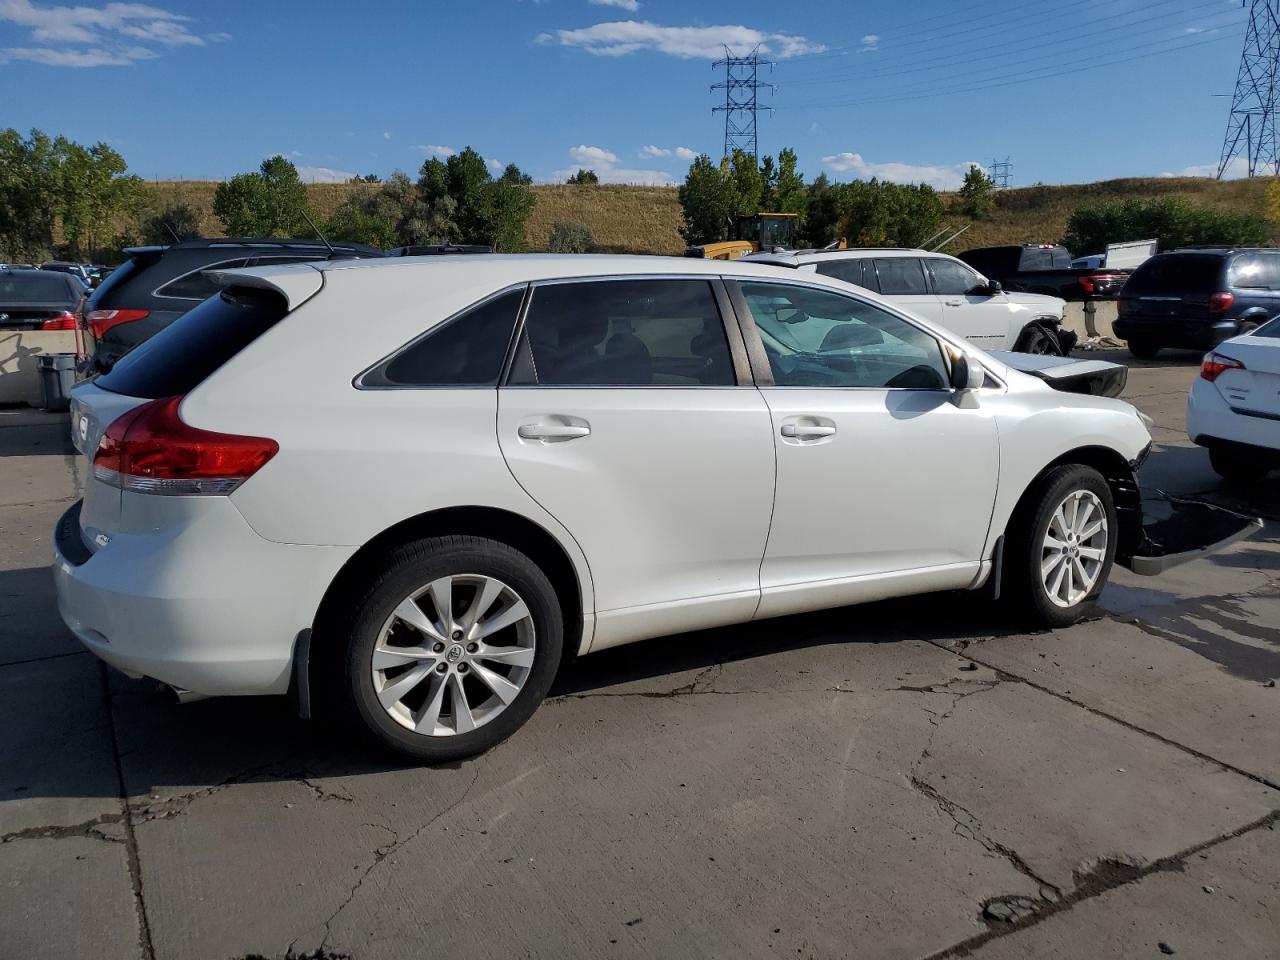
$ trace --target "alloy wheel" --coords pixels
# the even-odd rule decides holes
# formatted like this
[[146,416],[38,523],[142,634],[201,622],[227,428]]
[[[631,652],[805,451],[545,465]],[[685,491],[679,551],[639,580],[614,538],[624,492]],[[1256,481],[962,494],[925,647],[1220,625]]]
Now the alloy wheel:
[[1097,584],[1107,555],[1108,529],[1106,509],[1098,496],[1090,490],[1076,489],[1067,494],[1052,513],[1043,541],[1041,555],[1041,581],[1048,597],[1057,607],[1070,608],[1081,602]]
[[494,719],[516,699],[529,676],[537,653],[533,618],[527,604],[512,587],[494,578],[477,574],[459,574],[435,579],[403,599],[383,624],[372,653],[372,679],[376,695],[384,710],[401,726],[426,736],[443,737],[468,733]]

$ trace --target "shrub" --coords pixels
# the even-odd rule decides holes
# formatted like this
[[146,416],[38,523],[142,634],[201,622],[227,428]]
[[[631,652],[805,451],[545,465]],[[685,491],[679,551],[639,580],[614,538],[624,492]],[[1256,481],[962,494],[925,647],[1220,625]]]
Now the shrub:
[[551,253],[564,253],[581,254],[591,252],[594,246],[593,238],[589,229],[582,225],[571,223],[556,223],[551,231],[548,248]]

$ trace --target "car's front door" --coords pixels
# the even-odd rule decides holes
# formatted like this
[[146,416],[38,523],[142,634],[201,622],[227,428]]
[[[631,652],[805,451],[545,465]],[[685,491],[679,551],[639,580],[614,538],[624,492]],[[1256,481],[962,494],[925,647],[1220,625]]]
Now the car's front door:
[[979,390],[958,393],[949,387],[949,361],[935,336],[879,306],[854,297],[793,282],[743,281],[727,284],[740,314],[751,319],[742,326],[758,368],[757,377],[772,416],[777,460],[777,479],[773,519],[761,572],[762,594],[760,617],[895,594],[966,586],[978,571],[995,497],[999,466],[997,428]]
[[516,481],[576,538],[590,566],[596,600],[595,649],[643,636],[751,619],[759,598],[759,574],[773,501],[774,455],[770,417],[761,394],[750,384],[738,328],[726,328],[721,312],[732,315],[719,279],[622,278],[545,283],[534,288],[507,384],[499,391],[498,439]]
[[1015,346],[1015,309],[1003,293],[993,295],[985,279],[961,262],[942,257],[930,257],[925,260],[934,292],[939,296],[943,309],[941,324],[983,350],[1009,350]]

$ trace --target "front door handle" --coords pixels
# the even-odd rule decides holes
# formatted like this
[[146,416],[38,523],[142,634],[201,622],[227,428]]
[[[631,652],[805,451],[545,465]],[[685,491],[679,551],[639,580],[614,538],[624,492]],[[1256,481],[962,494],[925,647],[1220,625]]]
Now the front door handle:
[[962,301],[958,300],[950,300],[944,302],[946,306],[955,307],[960,307],[964,305]]
[[554,442],[561,442],[589,436],[591,432],[590,426],[586,421],[564,422],[554,422],[522,423],[518,428],[518,435],[521,439]]
[[821,417],[805,416],[790,419],[783,423],[780,429],[780,433],[784,438],[801,442],[825,439],[835,435],[837,431],[834,421]]

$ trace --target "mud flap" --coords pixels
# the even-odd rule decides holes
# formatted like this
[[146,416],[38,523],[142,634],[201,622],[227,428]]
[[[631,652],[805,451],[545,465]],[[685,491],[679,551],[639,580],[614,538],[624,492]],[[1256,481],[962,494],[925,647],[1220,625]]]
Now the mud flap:
[[1141,576],[1154,576],[1179,565],[1217,552],[1260,531],[1264,525],[1261,519],[1211,504],[1159,492],[1143,495],[1143,531],[1132,557],[1117,558],[1117,562]]

